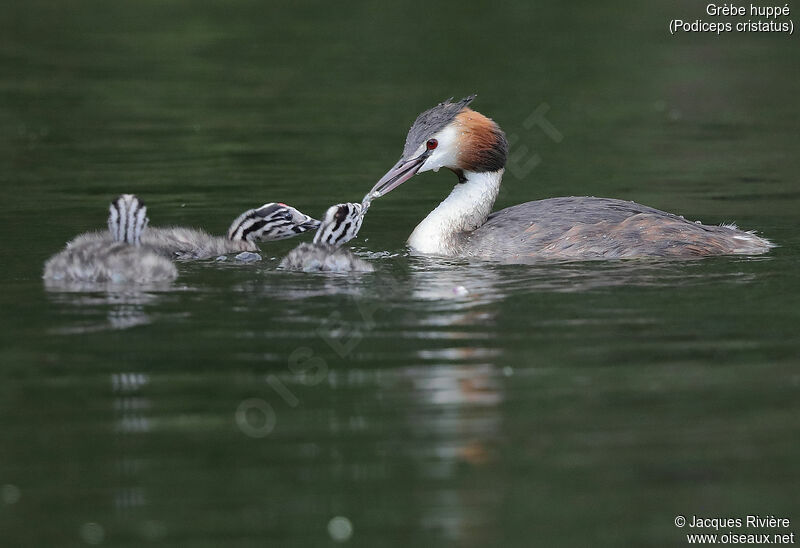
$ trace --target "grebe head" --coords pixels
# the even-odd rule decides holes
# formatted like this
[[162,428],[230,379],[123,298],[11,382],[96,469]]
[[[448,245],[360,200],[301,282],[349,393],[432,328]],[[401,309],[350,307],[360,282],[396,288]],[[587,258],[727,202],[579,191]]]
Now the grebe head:
[[141,241],[141,235],[147,225],[149,220],[146,214],[147,210],[146,206],[134,195],[130,194],[122,194],[110,203],[109,210],[108,227],[114,241],[119,242],[124,242],[133,245],[140,245]]
[[319,227],[320,222],[283,203],[268,203],[256,209],[248,210],[235,219],[228,230],[227,237],[231,240],[244,240],[253,242],[260,241],[270,241],[286,239]]
[[331,206],[326,212],[320,224],[320,226],[313,240],[314,244],[326,244],[334,246],[339,246],[352,239],[355,238],[362,224],[364,216],[369,205],[368,201],[362,204],[352,203],[344,203]]
[[468,171],[477,173],[498,171],[505,166],[508,146],[504,133],[494,121],[468,107],[476,95],[472,95],[456,102],[446,101],[420,114],[409,131],[401,159],[376,184],[367,196],[371,199],[385,195],[418,173],[431,170],[437,171],[444,166],[459,174]]

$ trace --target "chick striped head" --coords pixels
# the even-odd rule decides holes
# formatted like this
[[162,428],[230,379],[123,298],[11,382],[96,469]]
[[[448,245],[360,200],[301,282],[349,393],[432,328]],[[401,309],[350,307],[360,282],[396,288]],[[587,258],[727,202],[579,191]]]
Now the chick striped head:
[[236,218],[228,230],[227,237],[231,240],[244,240],[253,242],[262,241],[272,241],[290,238],[318,227],[320,222],[294,208],[282,203],[268,203],[258,208],[246,211]]
[[327,244],[335,246],[339,246],[352,239],[355,238],[362,224],[364,216],[366,212],[367,206],[355,203],[343,203],[332,206],[327,210],[315,235],[313,242],[316,244]]
[[146,206],[134,194],[122,194],[110,203],[109,209],[108,228],[114,241],[127,243],[133,245],[140,245],[141,241],[141,236],[149,221]]

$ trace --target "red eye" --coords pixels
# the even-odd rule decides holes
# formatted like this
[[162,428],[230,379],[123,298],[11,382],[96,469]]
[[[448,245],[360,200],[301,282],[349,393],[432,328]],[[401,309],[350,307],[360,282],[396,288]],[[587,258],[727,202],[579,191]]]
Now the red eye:
[[438,145],[438,141],[435,139],[429,139],[426,144],[426,146],[428,150],[432,150],[436,149]]

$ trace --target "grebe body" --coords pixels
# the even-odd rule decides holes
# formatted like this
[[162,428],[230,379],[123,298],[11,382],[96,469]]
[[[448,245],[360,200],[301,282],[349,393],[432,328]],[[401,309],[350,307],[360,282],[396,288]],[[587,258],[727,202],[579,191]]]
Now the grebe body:
[[605,198],[583,197],[554,198],[524,203],[491,213],[503,177],[508,147],[504,133],[494,121],[468,107],[474,95],[457,102],[446,101],[420,115],[409,130],[401,160],[375,185],[366,198],[372,199],[385,195],[420,172],[449,168],[458,176],[458,182],[448,197],[415,228],[408,240],[409,248],[420,253],[447,256],[477,257],[508,262],[524,262],[540,259],[584,260],[647,257],[687,258],[717,255],[766,253],[773,245],[768,240],[730,225],[711,226],[689,221],[679,216],[632,202]]

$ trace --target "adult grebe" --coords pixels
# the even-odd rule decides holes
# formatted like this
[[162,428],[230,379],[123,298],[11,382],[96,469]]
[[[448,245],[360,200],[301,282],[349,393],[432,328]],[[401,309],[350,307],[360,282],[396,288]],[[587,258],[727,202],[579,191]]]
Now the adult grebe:
[[632,202],[605,198],[583,197],[561,197],[528,202],[490,213],[499,190],[505,166],[508,146],[503,132],[494,121],[468,107],[475,94],[456,102],[446,101],[419,115],[409,131],[400,161],[380,179],[367,196],[369,200],[385,195],[418,173],[447,167],[457,175],[458,183],[447,198],[418,225],[409,237],[408,244],[413,250],[423,253],[450,256],[472,256],[508,262],[520,262],[539,258],[572,260],[647,257],[692,257],[731,254],[758,254],[766,252],[773,246],[768,240],[730,226],[710,226],[688,221],[682,217]]
[[284,257],[279,266],[289,270],[341,272],[355,271],[364,272],[370,272],[374,270],[371,264],[357,257],[351,251],[338,247],[356,237],[362,224],[364,215],[369,206],[369,201],[365,200],[362,204],[350,203],[339,204],[332,206],[327,210],[311,244],[305,243],[301,244]]
[[[157,252],[168,257],[182,259],[206,259],[229,253],[258,251],[257,241],[274,241],[289,238],[318,227],[320,222],[283,203],[268,203],[256,209],[247,210],[236,218],[230,226],[226,236],[214,236],[200,229],[183,227],[150,227],[141,235],[142,243]],[[84,233],[70,244],[79,244],[85,241],[109,241],[109,233]]]
[[48,260],[45,264],[43,278],[50,282],[87,282],[144,283],[170,281],[177,277],[177,269],[171,261],[149,246],[142,244],[142,236],[148,223],[146,212],[147,208],[135,195],[126,194],[120,196],[112,202],[109,208],[108,231],[105,238],[78,238],[69,243],[65,249]]

